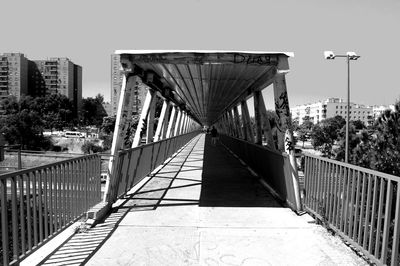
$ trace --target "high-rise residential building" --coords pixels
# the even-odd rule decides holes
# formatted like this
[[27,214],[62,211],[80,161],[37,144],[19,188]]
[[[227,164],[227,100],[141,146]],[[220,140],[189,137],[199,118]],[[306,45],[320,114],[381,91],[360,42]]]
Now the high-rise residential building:
[[[73,102],[76,116],[81,108],[82,96],[82,67],[73,63],[67,58],[52,58],[45,60],[29,60],[21,53],[5,53],[0,55],[0,100],[11,95],[15,96],[19,100],[22,95],[30,95],[34,97],[44,96],[48,94],[58,93],[64,95]],[[1,105],[0,108],[1,113]]]
[[43,96],[56,93],[64,95],[73,102],[76,116],[81,108],[82,96],[82,66],[76,65],[67,58],[51,58],[46,60],[38,60],[30,61],[29,68],[29,94],[33,96]]
[[[111,57],[111,116],[116,116],[117,112],[122,84],[123,77],[123,73],[120,66],[120,55],[116,54],[112,54]],[[146,89],[143,87],[138,89],[138,90],[134,92],[135,96],[132,114],[135,115],[140,115],[141,109],[144,103],[146,95]]]
[[[347,103],[341,99],[337,98],[328,98],[328,99],[314,103],[295,106],[291,110],[293,120],[297,120],[301,125],[307,117],[311,122],[315,124],[325,119],[337,116],[341,116],[346,119],[347,115]],[[366,125],[370,125],[373,121],[373,108],[369,106],[359,105],[361,104],[350,103],[349,116],[351,120],[360,120]]]
[[5,53],[0,55],[0,100],[5,98],[11,95],[16,97],[19,100],[21,96],[28,94],[28,59],[21,53]]

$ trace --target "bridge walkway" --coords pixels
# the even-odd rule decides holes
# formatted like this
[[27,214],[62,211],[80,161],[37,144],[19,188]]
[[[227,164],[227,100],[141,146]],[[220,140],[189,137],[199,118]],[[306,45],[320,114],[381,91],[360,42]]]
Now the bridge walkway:
[[323,227],[316,225],[311,217],[307,215],[299,216],[289,209],[280,205],[251,174],[247,169],[220,144],[212,147],[209,137],[203,134],[195,138],[174,157],[136,187],[118,202],[114,211],[106,220],[95,227],[74,235],[41,263],[45,265],[232,265],[366,265],[364,261],[360,258],[337,238],[330,235]]

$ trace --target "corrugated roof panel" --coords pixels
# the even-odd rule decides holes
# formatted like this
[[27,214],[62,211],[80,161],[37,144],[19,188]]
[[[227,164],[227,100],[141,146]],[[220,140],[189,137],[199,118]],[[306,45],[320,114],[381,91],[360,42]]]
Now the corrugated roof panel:
[[119,51],[122,57],[127,53],[127,57],[135,64],[139,65],[143,70],[151,70],[157,73],[160,77],[165,85],[171,87],[191,111],[202,123],[207,124],[211,123],[216,120],[227,107],[246,94],[247,89],[262,89],[258,88],[268,83],[267,79],[272,80],[271,72],[269,70],[278,68],[278,61],[282,55],[285,59],[293,54],[287,53],[245,52],[238,52],[210,51],[204,52],[198,51],[194,52],[188,51]]

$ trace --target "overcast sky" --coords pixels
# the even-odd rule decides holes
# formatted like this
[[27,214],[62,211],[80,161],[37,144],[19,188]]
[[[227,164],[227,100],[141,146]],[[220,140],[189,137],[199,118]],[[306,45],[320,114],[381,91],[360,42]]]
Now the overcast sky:
[[285,51],[294,52],[295,57],[290,59],[291,72],[287,76],[290,106],[324,99],[328,97],[346,97],[347,76],[346,63],[343,58],[326,61],[323,56],[323,50],[331,50],[339,54],[353,51],[361,56],[360,60],[351,62],[351,97],[353,102],[363,104],[393,104],[400,95],[400,0],[347,0],[325,1],[318,0],[232,1],[199,0],[165,1],[120,1],[63,0],[37,1],[0,0],[1,26],[0,52],[23,52],[30,60],[51,57],[67,57],[83,67],[83,96],[87,97],[102,93],[109,102],[110,92],[110,55],[117,49],[156,49]]

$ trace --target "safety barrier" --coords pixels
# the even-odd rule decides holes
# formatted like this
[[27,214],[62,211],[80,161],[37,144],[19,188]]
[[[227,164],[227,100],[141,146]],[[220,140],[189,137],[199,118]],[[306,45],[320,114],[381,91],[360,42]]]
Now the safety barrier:
[[78,218],[92,206],[101,201],[100,166],[100,156],[95,154],[62,161],[42,166],[5,174],[0,176],[1,225],[1,252],[3,265],[16,264],[52,237]]
[[319,218],[325,225],[333,230],[351,244],[362,252],[377,265],[399,265],[400,217],[400,177],[395,176],[340,162],[306,154],[305,159],[305,187],[306,191],[305,204],[306,210]]
[[292,176],[292,170],[288,155],[274,151],[266,147],[252,143],[233,137],[221,134],[220,137],[220,141],[256,172],[274,191],[277,197],[278,195],[282,201],[287,203],[290,208],[296,211],[300,211],[297,207]]
[[108,201],[114,202],[118,198],[122,196],[160,165],[167,159],[197,135],[199,134],[199,131],[195,131],[190,133],[185,134],[166,139],[156,142],[143,145],[133,148],[119,151],[117,155],[117,170],[114,178],[110,182],[110,194]]

